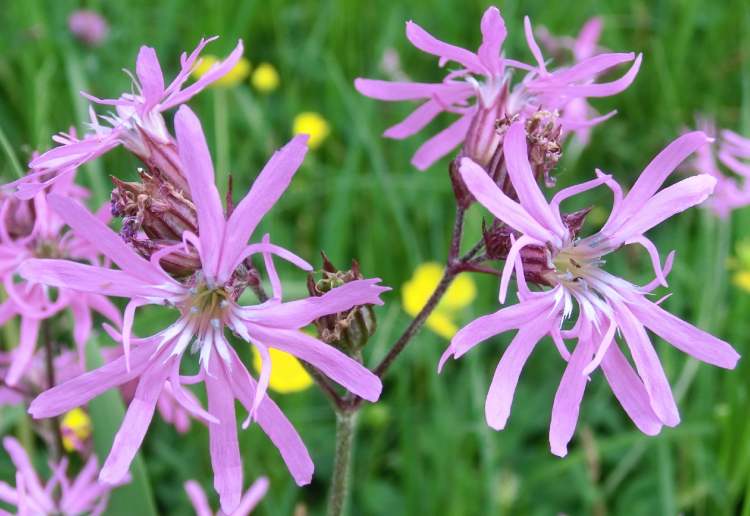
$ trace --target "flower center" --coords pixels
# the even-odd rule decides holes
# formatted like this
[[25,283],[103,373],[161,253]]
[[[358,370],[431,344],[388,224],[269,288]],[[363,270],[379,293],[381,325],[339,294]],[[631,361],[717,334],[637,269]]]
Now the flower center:
[[574,242],[563,248],[556,254],[552,260],[554,271],[550,273],[554,282],[569,286],[582,282],[588,281],[592,275],[604,262],[601,258],[600,254],[590,247],[579,242],[577,246]]

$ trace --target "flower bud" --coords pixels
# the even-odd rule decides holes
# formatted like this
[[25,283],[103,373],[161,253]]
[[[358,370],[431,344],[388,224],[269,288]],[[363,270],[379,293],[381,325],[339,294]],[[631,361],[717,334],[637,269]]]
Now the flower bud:
[[550,176],[550,172],[557,164],[562,154],[560,139],[562,126],[558,122],[559,115],[556,111],[551,112],[540,109],[526,121],[526,132],[527,136],[529,161],[537,179],[544,177],[546,186],[551,187],[555,185],[555,179]]
[[[376,327],[375,315],[370,305],[360,305],[343,312],[324,316],[314,321],[320,339],[343,350],[350,355],[358,355],[369,339],[374,334]],[[312,274],[308,275],[308,290],[311,296],[322,296],[327,292],[346,283],[364,278],[360,271],[358,262],[353,259],[351,269],[344,271],[338,270],[328,259],[325,253],[321,253],[323,261],[322,277],[316,281]]]

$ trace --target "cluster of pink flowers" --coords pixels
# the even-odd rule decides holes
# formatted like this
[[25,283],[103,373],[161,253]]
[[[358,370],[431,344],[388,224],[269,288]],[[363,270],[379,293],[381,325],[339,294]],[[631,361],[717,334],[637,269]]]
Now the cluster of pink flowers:
[[[11,298],[4,310],[34,321],[71,303],[109,307],[105,314],[115,325],[104,325],[109,334],[122,344],[123,354],[115,353],[104,366],[57,384],[34,399],[28,411],[36,418],[55,417],[83,404],[112,387],[121,387],[129,400],[127,413],[99,475],[100,481],[115,485],[126,478],[131,463],[145,435],[156,408],[180,430],[185,430],[191,416],[208,424],[215,486],[226,514],[251,504],[241,496],[243,480],[235,411],[235,398],[249,411],[242,428],[256,420],[280,452],[298,484],[311,482],[313,462],[296,430],[266,393],[271,372],[270,347],[291,353],[358,396],[376,402],[381,392],[381,380],[345,353],[299,330],[321,317],[339,313],[360,305],[381,304],[379,279],[353,280],[316,297],[285,302],[273,255],[309,272],[314,268],[303,259],[272,243],[268,234],[255,243],[248,243],[262,219],[285,191],[307,153],[306,136],[296,136],[270,159],[243,200],[235,206],[223,207],[214,179],[214,169],[200,122],[184,102],[229,71],[242,54],[241,41],[227,60],[218,64],[190,86],[183,86],[208,40],[203,40],[193,54],[182,56],[180,74],[166,87],[154,50],[143,46],[137,59],[135,91],[113,100],[89,99],[116,107],[116,114],[99,117],[91,110],[90,132],[78,139],[73,132],[55,138],[60,145],[32,160],[30,174],[10,185],[17,188],[16,197],[9,196],[5,204],[35,202],[37,224],[23,240],[0,235],[10,245],[35,245],[50,231],[56,236],[66,224],[64,243],[78,252],[33,253],[8,249],[7,283]],[[190,211],[185,217],[195,221],[194,231],[185,230],[177,240],[146,256],[109,228],[103,217],[90,213],[80,198],[69,193],[76,168],[122,145],[178,193],[176,208]],[[137,309],[151,304],[173,307],[176,317],[164,330],[143,339],[131,334]],[[253,280],[249,264],[254,255],[261,256],[272,290],[270,298],[257,305],[241,303],[239,297]],[[254,379],[228,340],[227,331],[258,349],[263,364],[259,379]],[[196,257],[198,265],[187,275],[170,275],[165,266],[176,255]],[[30,361],[37,326],[22,321],[22,338],[17,353]],[[204,383],[209,403],[206,409],[184,385]],[[83,317],[79,307],[75,319],[86,327],[75,332],[84,346],[91,328],[91,316]],[[176,138],[169,133],[162,112],[179,106],[175,120]],[[197,356],[197,374],[185,376],[181,368],[192,354]],[[127,298],[123,318],[105,296]],[[14,362],[5,379],[10,386],[21,377]],[[28,287],[21,293],[11,279],[19,275]],[[59,292],[54,302],[43,297],[51,288]],[[55,225],[41,224],[53,216]],[[134,228],[133,233],[143,236],[144,229]],[[25,214],[13,209],[14,217]]]
[[[351,330],[387,290],[378,278],[364,279],[357,264],[345,275],[325,260],[326,281],[308,281],[311,297],[286,302],[274,259],[281,259],[308,273],[314,269],[307,261],[258,232],[258,227],[289,186],[307,153],[307,135],[296,136],[272,155],[239,203],[222,202],[202,124],[185,102],[232,70],[243,54],[241,40],[228,57],[188,84],[209,38],[181,57],[179,74],[167,84],[154,49],[142,46],[137,58],[132,90],[113,99],[86,98],[115,110],[99,116],[91,106],[87,131],[79,138],[74,130],[53,137],[59,145],[32,159],[29,173],[0,190],[0,278],[7,298],[0,305],[0,325],[18,317],[20,324],[18,346],[0,355],[0,405],[21,403],[34,396],[28,411],[35,419],[57,417],[116,387],[129,406],[101,470],[92,455],[72,484],[66,476],[67,459],[53,465],[52,479],[43,487],[20,445],[9,437],[3,442],[17,469],[15,488],[0,482],[0,500],[16,507],[20,514],[102,514],[109,490],[129,479],[129,470],[157,410],[181,433],[188,430],[192,417],[207,425],[214,482],[223,514],[247,515],[267,492],[268,480],[262,476],[245,493],[238,430],[256,422],[280,453],[297,485],[310,483],[315,465],[297,430],[267,393],[271,372],[270,349],[289,353],[315,370],[317,379],[335,392],[329,379],[351,393],[340,402],[378,401],[381,391],[380,368],[370,371],[334,337]],[[599,45],[602,19],[591,19],[576,38],[555,38],[542,29],[536,33],[553,56],[569,52],[573,57],[556,68],[543,56],[527,16],[524,35],[535,64],[504,57],[502,49],[508,31],[497,7],[488,8],[481,19],[482,42],[476,53],[439,40],[411,21],[406,24],[407,39],[420,50],[457,65],[438,83],[355,79],[356,90],[378,100],[422,102],[406,119],[385,131],[387,137],[401,139],[418,133],[444,111],[459,118],[419,147],[411,162],[422,171],[460,147],[449,167],[460,212],[476,201],[492,213],[497,255],[485,240],[482,261],[502,259],[499,301],[503,306],[514,277],[517,302],[470,322],[454,336],[437,369],[495,335],[517,331],[498,363],[485,402],[486,421],[498,431],[506,425],[522,368],[536,345],[548,335],[566,364],[553,404],[549,436],[552,453],[563,457],[575,431],[585,386],[599,368],[625,411],[641,431],[651,436],[681,420],[668,380],[647,331],[700,361],[732,369],[740,358],[732,346],[669,313],[649,298],[658,287],[666,287],[675,252],[663,261],[647,232],[671,217],[712,197],[709,205],[721,215],[750,202],[750,140],[725,130],[716,146],[709,145],[714,126],[677,137],[649,163],[626,194],[615,178],[598,170],[589,181],[560,190],[548,201],[539,184],[555,168],[570,134],[581,144],[588,143],[591,128],[616,114],[598,115],[588,100],[618,94],[632,84],[641,66],[642,55],[605,52]],[[141,160],[140,183],[116,179],[109,211],[90,212],[85,204],[89,193],[74,184],[77,168],[121,146]],[[598,186],[610,189],[614,199],[610,216],[599,232],[579,237],[586,211],[565,214],[561,203]],[[647,250],[656,279],[639,286],[606,271],[606,256],[634,243]],[[65,311],[72,315],[75,353],[46,342],[45,350],[37,350],[41,327]],[[105,365],[87,372],[84,359],[96,312],[105,318],[104,330],[120,346],[104,350]],[[153,335],[138,336],[132,331],[139,311],[153,304],[171,309],[172,318]],[[69,21],[75,34],[92,44],[103,39],[107,27],[90,13],[79,13]],[[184,485],[198,515],[212,515],[205,493],[195,480]],[[260,373],[254,378],[232,344],[252,345],[261,359]],[[695,174],[664,188],[667,179],[684,161]],[[601,76],[628,62],[630,67],[619,78],[602,83]],[[123,218],[119,234],[109,227],[111,216]],[[173,136],[164,113],[176,108]],[[238,426],[236,400],[248,414]],[[191,389],[205,388],[206,408]],[[301,330],[315,323],[320,339]],[[108,297],[123,299],[123,313]],[[270,296],[262,289],[261,275],[268,280]],[[474,263],[475,270],[492,271],[491,266]],[[252,291],[259,302],[253,304],[243,293]]]

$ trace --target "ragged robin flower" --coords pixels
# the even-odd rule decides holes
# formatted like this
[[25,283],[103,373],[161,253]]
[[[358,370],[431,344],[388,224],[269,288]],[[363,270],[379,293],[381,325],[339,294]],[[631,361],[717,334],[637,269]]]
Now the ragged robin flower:
[[[459,331],[440,360],[440,369],[450,357],[458,358],[484,340],[507,331],[518,330],[499,361],[486,398],[485,413],[489,426],[499,430],[505,427],[522,367],[539,341],[549,334],[567,365],[553,402],[549,437],[552,453],[564,457],[576,426],[583,394],[590,376],[600,368],[621,405],[639,429],[650,436],[659,432],[663,425],[676,426],[681,419],[666,376],[646,329],[651,331],[675,347],[701,361],[725,368],[734,368],[740,355],[727,343],[670,314],[647,296],[658,286],[667,286],[666,277],[671,268],[673,253],[662,268],[657,248],[644,233],[672,216],[707,199],[717,181],[706,174],[689,177],[661,190],[663,183],[681,162],[709,141],[703,132],[688,133],[674,141],[652,160],[626,195],[611,176],[598,172],[593,180],[561,190],[547,202],[535,179],[529,163],[524,125],[519,122],[510,127],[504,141],[504,153],[518,202],[506,196],[478,165],[464,157],[459,171],[476,200],[516,232],[501,278],[500,303],[504,303],[513,271],[518,285],[518,302],[477,319]],[[559,214],[561,201],[603,184],[612,189],[615,204],[605,225],[593,235],[575,238]],[[606,271],[606,256],[631,243],[643,246],[651,258],[656,277],[649,285],[637,286]],[[545,283],[533,291],[525,283],[524,253],[546,253]],[[565,341],[577,341],[571,350]],[[635,370],[626,356],[631,356]]]

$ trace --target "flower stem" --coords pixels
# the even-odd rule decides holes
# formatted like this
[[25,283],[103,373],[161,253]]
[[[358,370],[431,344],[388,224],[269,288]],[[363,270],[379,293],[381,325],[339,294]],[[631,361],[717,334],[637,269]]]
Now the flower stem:
[[[44,320],[41,324],[41,330],[43,343],[45,351],[45,358],[46,376],[48,389],[53,388],[56,384],[54,364],[54,352],[52,340],[50,335],[49,320]],[[62,437],[59,417],[54,417],[50,419],[51,438],[50,453],[52,462],[56,464],[61,460],[63,452]]]
[[351,474],[352,454],[356,430],[357,410],[336,410],[336,440],[333,475],[329,493],[328,516],[341,516],[345,514],[349,492],[349,482]]

